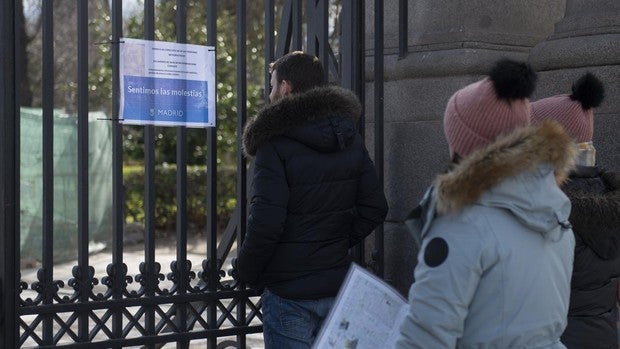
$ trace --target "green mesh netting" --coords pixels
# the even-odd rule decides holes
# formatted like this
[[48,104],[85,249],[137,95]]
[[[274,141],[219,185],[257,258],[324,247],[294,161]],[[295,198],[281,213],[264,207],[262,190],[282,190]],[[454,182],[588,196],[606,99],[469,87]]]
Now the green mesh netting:
[[[66,114],[58,110],[54,110],[53,143],[53,171],[54,175],[53,186],[53,231],[54,261],[59,262],[77,257],[78,172],[77,116]],[[40,260],[42,255],[43,172],[42,163],[42,110],[37,108],[21,108],[20,138],[20,247],[22,260]],[[89,195],[88,206],[89,216],[89,241],[91,246],[97,246],[110,240],[112,215],[112,161],[111,122],[103,120],[107,116],[102,112],[90,112],[89,117],[89,156],[88,177]]]

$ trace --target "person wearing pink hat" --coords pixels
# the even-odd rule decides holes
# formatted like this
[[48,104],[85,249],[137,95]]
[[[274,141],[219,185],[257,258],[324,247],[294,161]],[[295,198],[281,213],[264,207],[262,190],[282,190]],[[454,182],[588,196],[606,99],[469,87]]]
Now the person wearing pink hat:
[[415,272],[415,280],[410,289],[408,313],[402,322],[395,348],[566,348],[559,339],[566,326],[573,258],[574,239],[569,222],[570,203],[559,187],[573,166],[576,150],[571,139],[557,123],[545,123],[537,127],[531,126],[531,107],[528,99],[535,87],[536,75],[527,64],[505,59],[495,64],[488,77],[459,90],[449,99],[444,116],[444,129],[454,167],[449,172],[438,176],[420,204],[420,215],[410,227],[417,227],[422,243]]
[[571,94],[561,94],[542,99],[532,103],[532,123],[539,123],[549,120],[557,121],[578,144],[579,148],[578,165],[562,188],[571,201],[572,209],[569,219],[572,225],[576,241],[575,255],[571,285],[571,297],[568,318],[568,325],[561,338],[563,343],[569,348],[605,349],[618,347],[618,334],[616,326],[618,311],[616,304],[620,273],[620,173],[605,171],[596,164],[595,149],[592,142],[593,136],[593,109],[599,106],[604,97],[604,87],[597,77],[587,72],[574,83]]

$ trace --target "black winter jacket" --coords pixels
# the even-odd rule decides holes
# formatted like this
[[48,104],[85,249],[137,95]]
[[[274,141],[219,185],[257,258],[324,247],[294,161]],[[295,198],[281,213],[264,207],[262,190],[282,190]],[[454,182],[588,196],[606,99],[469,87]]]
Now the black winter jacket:
[[618,349],[618,336],[616,327],[618,279],[620,275],[620,174],[603,171],[596,167],[578,167],[562,188],[571,200],[572,208],[570,218],[576,240],[575,255],[571,288],[571,294],[567,328],[560,339],[570,349],[584,348],[591,349]]
[[374,165],[355,126],[361,112],[361,107],[353,92],[337,87],[319,87],[306,92],[287,96],[264,108],[257,117],[246,125],[243,142],[245,154],[254,158],[247,232],[238,257],[237,268],[240,279],[250,284],[264,286],[279,296],[292,299],[313,299],[336,296],[351,262],[348,249],[363,240],[386,217],[387,205],[384,193],[380,188]]

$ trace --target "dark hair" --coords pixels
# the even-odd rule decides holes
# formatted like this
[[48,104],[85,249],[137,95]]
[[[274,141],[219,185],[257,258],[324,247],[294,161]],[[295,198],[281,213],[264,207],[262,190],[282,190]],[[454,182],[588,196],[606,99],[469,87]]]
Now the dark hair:
[[326,84],[325,83],[323,66],[317,57],[300,51],[294,51],[283,56],[270,64],[270,74],[277,70],[277,78],[278,82],[285,80],[289,81],[292,85],[292,92],[297,93],[304,92],[312,88]]

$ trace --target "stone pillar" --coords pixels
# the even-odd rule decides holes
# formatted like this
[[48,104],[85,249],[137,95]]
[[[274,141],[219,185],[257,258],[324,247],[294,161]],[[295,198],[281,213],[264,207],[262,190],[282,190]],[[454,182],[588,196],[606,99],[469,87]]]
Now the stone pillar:
[[564,18],[556,24],[553,34],[533,48],[529,59],[534,68],[539,71],[539,82],[533,100],[561,93],[570,93],[572,84],[577,78],[587,71],[592,72],[605,84],[606,97],[601,106],[594,111],[594,144],[597,149],[597,160],[600,165],[610,170],[620,171],[620,0],[567,0]]
[[[532,47],[550,35],[554,24],[564,13],[564,0],[546,0],[543,7],[539,1],[494,1],[476,0],[460,1],[438,0],[408,0],[408,42],[409,54],[403,58],[398,58],[398,1],[385,1],[385,114],[385,191],[390,207],[385,228],[385,278],[405,294],[413,278],[413,268],[417,258],[417,247],[404,227],[403,221],[410,210],[414,208],[435,176],[447,168],[449,157],[442,124],[443,113],[448,99],[458,89],[481,78],[498,58],[505,57],[526,60]],[[367,79],[366,92],[367,140],[372,152],[374,109],[373,53],[374,33],[374,1],[366,1],[366,17]]]

